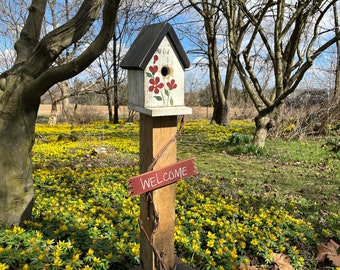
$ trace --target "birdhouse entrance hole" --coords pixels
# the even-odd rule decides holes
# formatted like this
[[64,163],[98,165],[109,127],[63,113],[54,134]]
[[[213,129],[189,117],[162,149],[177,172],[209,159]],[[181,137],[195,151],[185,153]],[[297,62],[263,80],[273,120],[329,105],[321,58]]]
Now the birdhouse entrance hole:
[[163,68],[162,66],[161,72],[162,76],[166,77],[166,76],[170,75],[171,72],[170,67],[166,66],[164,66]]

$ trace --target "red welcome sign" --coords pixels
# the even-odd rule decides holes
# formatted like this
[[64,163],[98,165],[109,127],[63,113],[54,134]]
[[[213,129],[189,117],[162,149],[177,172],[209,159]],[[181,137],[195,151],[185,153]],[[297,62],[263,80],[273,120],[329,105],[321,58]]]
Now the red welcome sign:
[[148,172],[131,178],[129,178],[130,184],[130,188],[131,196],[135,196],[158,188],[168,185],[177,181],[191,176],[196,174],[194,161],[194,157],[186,160],[175,163],[157,170]]

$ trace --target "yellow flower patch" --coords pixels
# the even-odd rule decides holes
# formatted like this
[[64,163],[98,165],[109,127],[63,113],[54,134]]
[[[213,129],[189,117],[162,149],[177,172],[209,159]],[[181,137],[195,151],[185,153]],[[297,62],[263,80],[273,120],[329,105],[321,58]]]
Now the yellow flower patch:
[[[76,126],[64,124],[54,126],[36,125],[36,132],[42,139],[37,137],[33,150],[35,197],[32,220],[26,221],[22,227],[5,228],[0,230],[0,270],[34,265],[35,269],[115,269],[130,268],[139,263],[139,199],[130,197],[127,179],[138,174],[139,145],[138,134],[138,123],[133,124],[123,123],[116,125],[100,122],[90,125]],[[214,180],[206,176],[199,176],[194,186],[190,181],[179,181],[177,185],[175,241],[176,254],[182,257],[184,261],[198,269],[235,269],[238,265],[250,263],[249,258],[257,256],[261,262],[271,263],[272,252],[285,252],[293,255],[292,264],[298,269],[302,269],[304,262],[302,254],[294,243],[312,240],[315,232],[310,224],[293,217],[279,204],[273,201],[271,205],[261,205],[257,198],[248,198],[240,189],[237,198],[227,198],[220,195],[219,190],[215,187],[207,189]],[[251,134],[254,128],[253,121],[232,121],[229,130],[205,121],[193,121],[186,124],[184,133],[189,136],[195,136],[205,142],[217,142],[224,141],[234,133]]]

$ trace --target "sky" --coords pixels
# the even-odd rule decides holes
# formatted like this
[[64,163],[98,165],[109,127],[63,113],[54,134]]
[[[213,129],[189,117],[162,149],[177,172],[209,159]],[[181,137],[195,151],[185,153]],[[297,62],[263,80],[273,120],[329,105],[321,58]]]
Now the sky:
[[[145,22],[148,23],[157,22],[170,19],[170,23],[174,28],[181,41],[184,48],[187,52],[189,58],[193,66],[186,71],[186,91],[195,90],[201,88],[208,84],[209,78],[206,64],[207,62],[206,58],[198,53],[193,53],[193,51],[197,51],[198,46],[188,38],[189,33],[197,37],[197,33],[204,37],[204,31],[198,15],[195,10],[187,10],[179,16],[175,16],[181,8],[177,1],[162,1],[158,1],[157,4],[149,6],[150,10],[156,16],[152,22]],[[332,78],[326,71],[332,63],[335,57],[331,54],[326,54],[315,61],[315,65],[306,76],[301,85],[308,87],[318,88],[319,87],[332,87]],[[2,38],[0,42],[0,72],[5,70],[9,66],[8,61],[4,61],[10,56],[13,56],[14,53],[13,49],[7,46],[11,45],[6,39]],[[136,37],[142,25],[137,26],[132,37]],[[239,80],[235,80],[234,86],[240,88],[241,86]],[[328,27],[330,20],[325,20],[324,27]],[[222,77],[225,73],[225,67],[221,67],[221,71]],[[13,1],[7,0],[1,0],[1,4]],[[130,46],[128,42],[125,46],[125,51]],[[224,43],[223,36],[220,39],[220,44]],[[126,40],[131,43],[134,40],[131,38]],[[139,1],[132,1],[135,5]],[[195,30],[190,33],[189,30]],[[128,2],[132,0],[124,0]],[[143,1],[144,5],[147,1]],[[176,4],[173,6],[170,4]]]

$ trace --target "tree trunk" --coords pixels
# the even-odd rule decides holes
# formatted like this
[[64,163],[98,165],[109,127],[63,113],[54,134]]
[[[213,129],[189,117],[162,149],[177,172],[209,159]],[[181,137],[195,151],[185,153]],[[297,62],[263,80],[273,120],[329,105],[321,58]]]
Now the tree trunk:
[[118,107],[119,109],[118,94],[118,63],[117,44],[117,38],[115,33],[114,32],[113,39],[113,54],[114,58],[113,67],[113,84],[114,82],[113,89],[113,96],[114,112],[113,124],[118,124],[119,120],[119,114]]
[[56,125],[57,123],[57,113],[58,115],[57,106],[57,102],[55,101],[52,102],[51,113],[48,121],[48,125]]
[[61,95],[62,115],[64,117],[62,117],[65,121],[69,121],[71,118],[70,97],[69,99],[70,94],[68,81],[63,81],[59,83],[58,84],[58,85],[61,91]]
[[0,224],[11,224],[18,225],[31,216],[33,201],[33,188],[32,169],[31,152],[34,142],[34,133],[35,123],[39,106],[40,99],[32,100],[28,100],[22,97],[22,91],[25,84],[24,79],[20,79],[13,76],[12,78],[7,78],[11,85],[17,86],[17,89],[8,89],[0,94],[0,152],[2,156],[0,159],[0,187]]
[[260,114],[255,117],[255,124],[256,128],[253,142],[255,146],[262,147],[262,149],[265,145],[265,143],[268,133],[268,132],[272,125],[271,124],[271,118],[267,115],[262,116],[261,114]]
[[113,122],[114,124],[118,124],[119,122],[119,105],[115,103],[114,108],[114,117]]
[[206,0],[197,2],[190,0],[189,2],[204,19],[205,34],[207,39],[207,50],[209,74],[213,103],[214,110],[211,122],[216,122],[218,125],[227,126],[229,125],[229,104],[227,100],[229,98],[224,95],[224,91],[221,77],[219,57],[217,33],[217,28],[219,24],[220,19],[219,12],[219,5],[212,4]]
[[108,108],[109,120],[110,123],[114,123],[112,108],[112,104],[111,91],[109,89],[105,89],[105,93],[107,105]]
[[214,105],[213,111],[213,115],[211,121],[212,122],[214,121],[219,125],[227,127],[229,126],[229,104],[226,99],[224,102],[216,102]]

